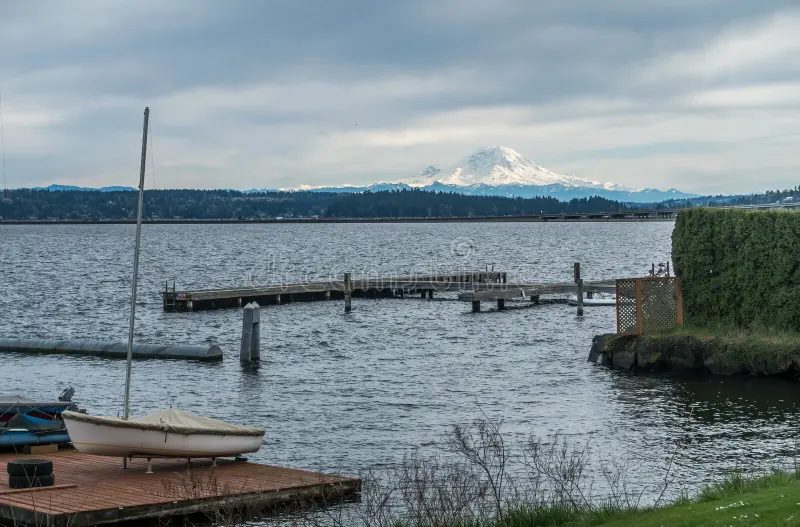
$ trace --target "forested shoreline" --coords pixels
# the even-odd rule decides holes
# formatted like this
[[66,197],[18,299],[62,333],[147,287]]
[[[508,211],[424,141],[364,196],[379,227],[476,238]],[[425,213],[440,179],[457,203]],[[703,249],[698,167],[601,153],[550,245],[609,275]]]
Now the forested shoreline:
[[[718,195],[648,204],[630,204],[599,197],[580,198],[564,201],[551,197],[520,198],[497,196],[468,195],[451,192],[434,192],[416,189],[389,190],[372,192],[275,191],[249,192],[230,190],[145,190],[144,215],[145,220],[234,220],[313,219],[441,218],[513,217],[546,214],[608,213],[645,209],[677,209],[705,205],[740,205],[800,202],[800,186],[790,189],[745,195],[728,196]],[[0,199],[0,221],[107,221],[136,219],[137,193],[132,191],[16,189],[4,191]]]
[[[515,198],[488,196],[470,196],[452,193],[440,193],[412,190],[354,193],[298,192],[270,192],[252,193],[224,190],[145,190],[143,217],[149,220],[230,220],[307,218],[311,219],[428,217],[436,218],[476,217],[595,212],[614,212],[629,209],[624,204],[599,197],[576,199],[566,202],[547,197],[535,198]],[[28,221],[33,220],[75,220],[94,221],[135,219],[138,193],[129,191],[55,191],[22,189],[7,192],[0,202],[0,220]]]

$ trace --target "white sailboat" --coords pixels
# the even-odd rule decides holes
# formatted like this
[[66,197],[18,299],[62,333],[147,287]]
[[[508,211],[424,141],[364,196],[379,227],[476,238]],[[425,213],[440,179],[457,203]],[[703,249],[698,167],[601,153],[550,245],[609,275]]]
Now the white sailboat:
[[[264,429],[241,426],[175,409],[161,410],[143,417],[129,418],[129,404],[139,255],[140,247],[149,109],[145,107],[134,262],[133,271],[126,377],[123,417],[93,416],[82,413],[66,411],[61,414],[74,448],[80,452],[105,456],[121,456],[125,460],[132,457],[153,457],[204,458],[230,457],[258,451],[263,443]],[[148,472],[152,471],[148,462]]]

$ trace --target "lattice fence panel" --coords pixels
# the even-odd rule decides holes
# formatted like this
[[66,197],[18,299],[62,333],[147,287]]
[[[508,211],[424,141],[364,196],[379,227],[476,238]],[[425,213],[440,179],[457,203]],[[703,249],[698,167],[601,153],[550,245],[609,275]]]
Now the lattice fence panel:
[[678,324],[678,316],[676,286],[676,280],[668,278],[659,278],[642,280],[642,308],[641,312],[643,332],[648,332],[669,329]]
[[617,330],[618,334],[634,334],[638,333],[636,299],[636,279],[624,279],[616,281],[617,291]]
[[648,277],[629,279],[617,280],[617,324],[618,334],[639,334],[672,328],[683,323],[683,311],[682,298],[679,279],[675,277]]

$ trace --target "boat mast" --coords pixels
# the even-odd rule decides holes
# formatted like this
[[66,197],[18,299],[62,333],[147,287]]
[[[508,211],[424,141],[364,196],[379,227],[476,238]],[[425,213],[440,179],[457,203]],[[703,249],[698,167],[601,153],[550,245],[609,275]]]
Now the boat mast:
[[131,303],[127,355],[126,381],[125,386],[123,419],[128,419],[129,415],[129,402],[131,377],[136,299],[138,275],[138,269],[140,246],[144,188],[147,145],[147,138],[149,118],[149,106],[144,109],[144,118],[141,160],[136,233],[132,283]]
[[3,197],[6,198],[8,197],[8,192],[6,170],[6,158],[4,142],[3,116],[2,109],[2,95],[0,92],[0,151],[2,154],[2,163],[3,181],[4,185],[3,189]]

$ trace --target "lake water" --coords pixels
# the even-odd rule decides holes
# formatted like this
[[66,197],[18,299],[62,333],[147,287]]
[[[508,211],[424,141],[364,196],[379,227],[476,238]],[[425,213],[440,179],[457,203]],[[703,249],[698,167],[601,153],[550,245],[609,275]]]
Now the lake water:
[[[615,330],[614,308],[588,308],[581,319],[570,306],[511,303],[507,312],[470,313],[469,305],[443,293],[434,299],[354,299],[352,313],[344,315],[342,301],[291,304],[262,308],[262,362],[259,369],[243,368],[238,361],[241,309],[164,314],[159,294],[166,280],[175,280],[179,288],[203,288],[336,277],[349,270],[357,276],[485,268],[509,271],[509,281],[571,280],[573,261],[581,261],[584,279],[645,275],[651,264],[668,260],[673,223],[469,223],[459,224],[144,225],[136,339],[148,343],[220,343],[226,360],[213,364],[173,361],[136,361],[133,368],[132,412],[141,413],[170,406],[267,429],[265,446],[253,459],[288,466],[356,474],[365,468],[391,465],[416,448],[431,445],[450,425],[486,415],[504,417],[509,434],[566,434],[581,441],[590,437],[596,451],[633,462],[628,477],[641,486],[659,479],[676,445],[681,445],[673,471],[680,481],[693,486],[729,468],[792,460],[795,450],[800,390],[791,382],[750,378],[632,376],[586,363],[592,335]],[[0,336],[71,339],[126,340],[134,226],[0,226]],[[67,385],[75,386],[76,398],[90,413],[116,415],[122,407],[124,361],[94,358],[0,354],[0,392],[52,399]]]

